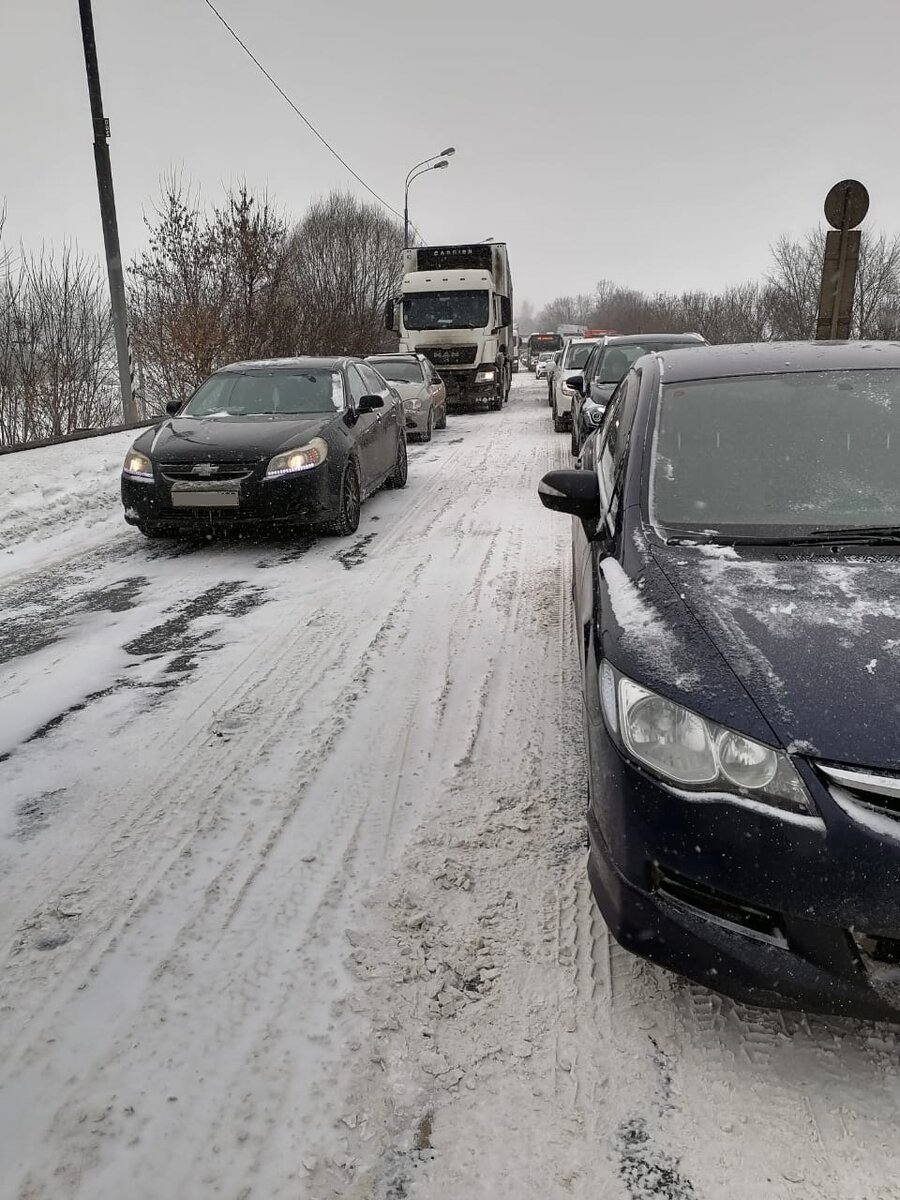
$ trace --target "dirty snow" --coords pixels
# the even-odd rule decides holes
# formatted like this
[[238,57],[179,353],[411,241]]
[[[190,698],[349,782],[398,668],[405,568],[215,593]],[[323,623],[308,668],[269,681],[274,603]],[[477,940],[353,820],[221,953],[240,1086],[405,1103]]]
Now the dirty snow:
[[[1,460],[2,503],[21,514],[0,590],[0,724],[8,756],[0,762],[0,1014],[0,1195],[5,1200],[256,1200],[441,1200],[463,1196],[525,1200],[897,1200],[898,1029],[750,1010],[649,967],[616,947],[591,904],[584,869],[584,771],[570,595],[568,522],[539,508],[535,492],[542,472],[568,463],[568,439],[553,435],[543,387],[520,375],[504,412],[451,416],[449,429],[411,452],[410,487],[368,501],[356,538],[170,546],[147,542],[118,521],[116,493],[94,493],[107,525],[76,519],[80,475],[29,525]],[[81,445],[83,477],[115,487],[122,446]],[[646,637],[655,625],[611,571],[620,612]],[[67,531],[48,553],[57,518]]]

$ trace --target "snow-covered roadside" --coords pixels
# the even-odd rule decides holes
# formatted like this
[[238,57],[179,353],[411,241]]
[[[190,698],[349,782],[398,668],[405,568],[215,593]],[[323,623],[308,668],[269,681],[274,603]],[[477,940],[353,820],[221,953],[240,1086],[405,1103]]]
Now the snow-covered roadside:
[[124,456],[140,431],[129,431],[0,456],[0,580],[17,571],[32,569],[76,549],[90,549],[113,535],[122,521],[119,481]]
[[[534,489],[542,471],[568,462],[568,439],[553,435],[542,389],[521,375],[507,410],[452,418],[448,432],[413,450],[410,488],[368,502],[355,539],[164,549],[124,528],[104,552],[0,591],[0,615],[39,616],[43,590],[74,606],[52,644],[28,627],[0,692],[11,713],[24,692],[62,717],[0,763],[0,803],[10,810],[0,833],[0,945],[9,948],[0,977],[0,1196],[5,1200],[213,1200],[444,1200],[448,1197],[530,1200],[897,1200],[898,1037],[894,1029],[749,1011],[647,967],[612,945],[590,902],[584,871],[582,743],[568,576],[569,522],[540,509]],[[54,692],[57,671],[76,659],[84,706]]]

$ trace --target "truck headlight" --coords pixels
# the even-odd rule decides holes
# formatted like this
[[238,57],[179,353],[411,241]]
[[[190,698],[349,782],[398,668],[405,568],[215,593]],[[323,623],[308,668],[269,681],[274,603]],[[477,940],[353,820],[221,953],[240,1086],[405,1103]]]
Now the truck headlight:
[[486,382],[493,381],[495,377],[495,370],[492,368],[482,368],[476,374],[476,382]]
[[149,457],[132,448],[126,456],[123,468],[123,473],[133,478],[153,480],[152,464]]
[[316,438],[306,445],[278,454],[271,459],[266,470],[266,478],[271,478],[308,471],[318,466],[327,459],[328,449],[327,443],[322,438]]
[[600,678],[602,707],[610,733],[629,755],[665,781],[676,783],[698,793],[721,791],[779,809],[808,816],[816,815],[803,783],[787,754],[711,721],[619,674],[604,660]]

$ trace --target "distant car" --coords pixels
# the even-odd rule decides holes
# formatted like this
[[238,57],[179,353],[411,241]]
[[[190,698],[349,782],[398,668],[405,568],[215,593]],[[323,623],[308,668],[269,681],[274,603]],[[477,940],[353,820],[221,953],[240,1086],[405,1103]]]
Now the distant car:
[[402,400],[407,434],[426,442],[430,441],[434,429],[445,430],[447,423],[446,388],[439,374],[424,355],[415,353],[371,355],[366,359],[398,392]]
[[323,528],[346,536],[358,529],[361,503],[382,485],[404,488],[407,478],[406,436],[400,398],[379,374],[365,361],[345,357],[287,359],[237,363],[223,368],[206,380],[185,404],[167,404],[168,418],[139,436],[126,457],[120,486],[126,521],[149,537],[249,526]]
[[535,373],[536,379],[541,379],[546,377],[547,372],[549,365],[554,358],[554,352],[541,352],[537,360],[535,368]]
[[[599,426],[611,394],[634,362],[645,353],[709,345],[700,333],[655,333],[651,334],[610,336],[597,341],[581,372],[565,372],[567,379],[563,381],[569,390],[571,401],[571,448],[573,456],[578,454],[587,436]],[[567,382],[570,377],[577,378],[574,385]]]
[[573,389],[567,385],[566,380],[569,376],[579,373],[583,370],[591,351],[597,343],[595,339],[571,338],[561,352],[562,360],[550,389],[549,402],[552,410],[554,429],[558,432],[564,431],[570,425],[573,400],[575,396]]
[[898,615],[900,348],[896,343],[753,344],[666,351],[640,358],[617,387],[600,430],[586,442],[579,469],[552,471],[539,485],[543,505],[572,516],[573,590],[589,779],[589,877],[605,922],[623,947],[702,984],[751,1004],[897,1020],[900,1009],[900,748],[896,719],[900,680],[900,619]]
[[548,391],[552,389],[554,380],[563,354],[562,350],[555,351],[544,372],[544,378],[548,385]]

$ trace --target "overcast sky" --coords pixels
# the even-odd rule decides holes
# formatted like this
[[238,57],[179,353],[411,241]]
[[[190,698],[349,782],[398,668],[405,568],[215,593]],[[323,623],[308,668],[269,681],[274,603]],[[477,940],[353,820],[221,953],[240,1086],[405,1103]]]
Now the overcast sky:
[[[299,107],[375,190],[400,210],[409,165],[451,143],[458,148],[450,168],[413,183],[410,214],[428,241],[507,240],[517,297],[539,306],[557,294],[591,290],[600,277],[646,289],[714,288],[763,273],[774,238],[814,226],[829,185],[849,175],[864,180],[873,198],[868,224],[900,231],[900,72],[897,68],[900,4],[892,0],[699,0],[514,4],[492,0],[378,0],[214,0]],[[309,200],[336,186],[361,190],[274,91],[200,0],[93,0],[124,258],[131,259],[145,242],[142,212],[153,204],[162,174],[179,167],[211,203],[241,177],[268,192],[290,214],[300,216]],[[0,0],[0,191],[7,205],[6,241],[33,247],[73,240],[94,254],[102,248],[77,0]]]

